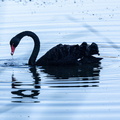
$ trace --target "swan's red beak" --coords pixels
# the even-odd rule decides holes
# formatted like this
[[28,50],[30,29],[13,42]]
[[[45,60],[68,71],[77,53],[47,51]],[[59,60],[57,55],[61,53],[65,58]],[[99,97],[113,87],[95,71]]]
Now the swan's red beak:
[[12,44],[11,46],[11,55],[13,55],[15,50],[15,48]]

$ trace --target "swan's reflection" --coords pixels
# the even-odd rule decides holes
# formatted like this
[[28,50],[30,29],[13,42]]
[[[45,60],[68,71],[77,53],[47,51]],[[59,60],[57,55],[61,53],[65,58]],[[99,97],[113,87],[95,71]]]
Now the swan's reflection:
[[[23,84],[22,82],[18,82],[16,78],[15,78],[13,73],[12,78],[12,85],[11,83],[12,87],[12,91],[11,93],[15,95],[16,95],[16,97],[12,97],[14,100],[11,102],[35,102],[33,103],[38,102],[39,102],[37,97],[40,93],[40,82],[41,80],[38,73],[37,72],[35,67],[32,67],[29,69],[32,74],[33,80],[34,78],[34,83],[32,84]],[[18,86],[21,87],[25,85],[29,87],[30,86],[34,87],[30,89],[31,88],[25,88],[27,89],[23,88],[25,89],[19,88],[17,88]],[[23,98],[26,98],[26,100],[24,101]],[[29,95],[28,93],[29,91]]]
[[[32,89],[28,88],[22,89],[23,86],[26,85],[21,82],[18,82],[16,78],[12,74],[12,92],[10,92],[14,95],[16,95],[16,97],[11,97],[14,99],[13,102],[30,102],[30,100],[33,102],[39,102],[38,97],[39,93],[40,95],[40,90],[41,86],[44,87],[44,86],[50,88],[57,88],[80,87],[98,87],[99,85],[99,76],[101,67],[99,66],[102,64],[98,63],[94,63],[96,64],[84,64],[80,66],[58,66],[53,66],[55,67],[47,66],[42,67],[41,66],[40,71],[45,72],[47,77],[45,78],[43,78],[42,83],[40,77],[40,76],[35,67],[32,67],[29,69],[32,74],[33,80],[34,78],[34,83],[32,84],[27,84],[27,86],[31,86],[34,88]],[[26,98],[25,100],[27,99],[27,101],[24,101],[23,97],[24,98]],[[27,93],[26,95],[26,92],[29,92],[29,94]],[[17,88],[20,87],[22,88]],[[40,83],[41,81],[41,85]]]
[[94,63],[96,64],[84,64],[80,66],[58,66],[60,67],[56,66],[48,67],[46,66],[42,67],[42,72],[44,72],[48,74],[47,77],[53,78],[55,80],[53,81],[48,81],[45,83],[50,85],[50,87],[98,87],[99,85],[99,76],[101,67],[99,66],[102,64],[98,63]]

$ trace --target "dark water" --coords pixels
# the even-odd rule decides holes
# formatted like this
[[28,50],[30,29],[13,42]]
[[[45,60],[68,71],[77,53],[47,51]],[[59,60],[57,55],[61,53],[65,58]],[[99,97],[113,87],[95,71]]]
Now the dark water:
[[[10,1],[0,2],[0,13],[2,17],[0,20],[0,86],[0,118],[3,120],[11,120],[15,119],[20,120],[40,120],[38,119],[47,120],[62,120],[60,119],[71,120],[102,120],[106,119],[113,120],[120,120],[120,79],[119,81],[120,75],[119,73],[120,69],[120,53],[119,28],[120,24],[119,20],[120,16],[118,13],[120,8],[119,7],[119,2],[118,0],[106,2],[104,1],[73,1],[61,1],[57,2],[52,0],[49,2],[44,2],[36,1],[30,2],[26,1],[20,2],[18,1],[14,2]],[[101,62],[101,64],[84,65],[77,67],[70,66],[68,67],[32,67],[25,65],[27,62],[33,47],[33,42],[31,38],[27,37],[23,38],[19,46],[16,50],[12,59],[10,52],[9,42],[12,37],[18,33],[25,30],[29,30],[33,31],[40,37],[41,43],[41,50],[39,54],[38,58],[42,56],[48,50],[52,47],[59,43],[68,44],[81,44],[81,42],[85,41],[91,44],[91,42],[96,42],[99,47],[101,55],[104,58]]]

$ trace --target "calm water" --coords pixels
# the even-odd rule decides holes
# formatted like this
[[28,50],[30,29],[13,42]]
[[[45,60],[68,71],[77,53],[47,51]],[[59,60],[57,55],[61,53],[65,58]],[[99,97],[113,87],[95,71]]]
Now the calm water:
[[[112,1],[112,0],[107,1],[91,0],[79,1],[81,0],[59,0],[61,1],[50,0],[49,2],[44,0],[42,1],[35,0],[31,2],[26,1],[20,2],[16,0],[16,2],[7,0],[3,2],[0,1],[0,13],[1,17],[0,22],[0,114],[0,118],[3,120],[14,120],[12,119],[23,120],[62,120],[60,119],[69,120],[107,120],[105,119],[114,120],[119,120],[120,118],[120,74],[119,75],[120,67],[120,43],[119,39],[120,23],[119,21],[120,17],[119,10],[120,12],[120,5],[119,0]],[[31,38],[27,37],[23,38],[13,57],[11,57],[10,52],[9,42],[12,37],[18,33],[25,30],[30,30],[36,33],[39,37],[41,41],[41,49],[38,58],[42,56],[49,49],[59,43],[68,44],[81,44],[81,42],[85,41],[91,44],[91,42],[96,42],[99,47],[101,55],[104,58],[101,62],[101,64],[93,65],[85,65],[78,67],[34,67],[25,66],[29,57],[33,47],[33,42]]]

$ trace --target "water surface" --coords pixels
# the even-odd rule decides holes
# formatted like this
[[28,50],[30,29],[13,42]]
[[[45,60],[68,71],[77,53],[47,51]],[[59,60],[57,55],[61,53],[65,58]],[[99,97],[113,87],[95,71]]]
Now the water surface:
[[[45,1],[34,1],[30,2],[26,1],[21,2],[17,1],[9,1],[0,2],[0,13],[1,17],[0,22],[0,88],[0,118],[3,120],[11,120],[15,119],[20,120],[36,120],[40,119],[45,120],[62,120],[60,119],[71,120],[102,120],[106,119],[113,120],[119,120],[120,118],[120,81],[119,82],[120,74],[119,75],[120,68],[120,43],[119,38],[120,24],[119,20],[120,16],[119,11],[120,10],[119,5],[120,4],[118,0],[112,1],[87,0],[83,1],[76,0],[72,1],[58,1],[50,0],[49,2]],[[39,37],[41,41],[41,49],[38,58],[44,54],[52,47],[60,43],[67,44],[80,44],[85,41],[89,43],[96,42],[99,47],[101,55],[104,59],[100,62],[102,64],[83,65],[76,67],[71,66],[67,67],[31,67],[26,65],[27,62],[33,47],[33,42],[31,38],[27,37],[23,38],[13,57],[11,57],[10,52],[9,42],[12,37],[18,33],[26,30],[30,30],[36,33]]]

